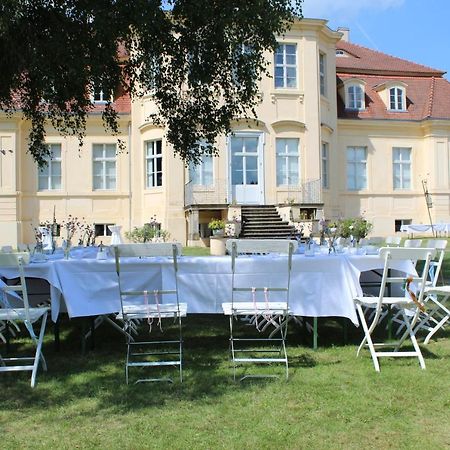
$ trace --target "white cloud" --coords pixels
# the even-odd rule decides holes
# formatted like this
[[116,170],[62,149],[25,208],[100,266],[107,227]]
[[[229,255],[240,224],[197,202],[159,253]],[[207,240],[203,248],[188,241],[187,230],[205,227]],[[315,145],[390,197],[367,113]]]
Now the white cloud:
[[405,0],[304,0],[303,7],[303,13],[305,18],[318,18],[338,20],[342,21],[354,19],[364,12],[378,12],[399,7],[405,3]]

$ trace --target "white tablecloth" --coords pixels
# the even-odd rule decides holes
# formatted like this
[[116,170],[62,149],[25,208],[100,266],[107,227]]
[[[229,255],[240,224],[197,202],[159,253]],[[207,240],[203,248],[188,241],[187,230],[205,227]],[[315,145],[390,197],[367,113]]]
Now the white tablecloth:
[[432,231],[433,230],[439,232],[444,232],[448,234],[450,230],[450,223],[439,223],[432,226],[428,224],[416,224],[402,225],[400,229],[401,232],[413,233],[424,232]]
[[[356,326],[358,323],[353,302],[354,297],[361,294],[359,280],[360,272],[380,268],[384,264],[378,256],[337,255],[317,255],[312,258],[294,254],[291,278],[290,305],[293,314],[300,316],[318,317],[335,316],[349,318]],[[120,303],[114,259],[99,261],[93,258],[54,260],[43,263],[33,263],[26,266],[26,276],[46,279],[50,283],[52,290],[52,317],[55,321],[59,314],[61,293],[63,294],[69,316],[74,317],[108,314],[118,312],[120,308]],[[179,258],[179,289],[180,301],[188,303],[188,313],[222,313],[221,304],[231,299],[231,268],[230,257],[184,257]],[[125,271],[130,279],[137,285],[152,280],[152,286],[170,288],[170,263],[164,258],[133,259],[126,262]],[[285,267],[285,262],[280,258],[269,256],[243,256],[238,258],[245,275],[254,279],[263,279],[264,285],[269,286],[276,284]],[[402,261],[397,268],[408,272],[414,272],[412,265]],[[17,276],[12,270],[1,269],[0,275],[9,278]]]

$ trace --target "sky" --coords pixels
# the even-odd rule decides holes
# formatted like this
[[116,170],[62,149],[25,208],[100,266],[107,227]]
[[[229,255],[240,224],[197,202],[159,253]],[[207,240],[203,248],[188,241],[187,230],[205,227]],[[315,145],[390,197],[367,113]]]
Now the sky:
[[339,27],[345,27],[350,29],[350,42],[374,49],[379,51],[417,63],[447,72],[445,78],[450,81],[450,0],[304,0],[303,7],[303,14],[305,18],[319,18],[328,20],[328,26],[335,31]]

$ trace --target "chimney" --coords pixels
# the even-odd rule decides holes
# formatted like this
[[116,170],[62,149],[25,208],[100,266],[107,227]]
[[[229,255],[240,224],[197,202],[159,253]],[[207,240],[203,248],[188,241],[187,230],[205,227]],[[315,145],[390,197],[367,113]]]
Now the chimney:
[[345,27],[339,27],[338,26],[337,31],[343,34],[342,38],[340,39],[346,42],[349,42],[349,32],[350,32],[349,28]]

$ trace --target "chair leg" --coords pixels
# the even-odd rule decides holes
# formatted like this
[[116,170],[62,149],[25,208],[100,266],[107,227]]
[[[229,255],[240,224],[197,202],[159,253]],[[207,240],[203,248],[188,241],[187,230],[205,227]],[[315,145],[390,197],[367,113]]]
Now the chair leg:
[[233,379],[235,383],[236,381],[236,371],[235,352],[234,346],[233,329],[233,315],[231,314],[229,318],[230,328],[230,350],[232,359],[233,369]]
[[183,347],[182,334],[182,324],[181,317],[178,318],[179,322],[179,359],[180,363],[179,368],[180,381],[182,384],[183,380],[183,367],[182,369],[183,361],[183,350],[182,345]]
[[398,350],[404,341],[407,335],[409,335],[417,357],[418,357],[420,365],[422,369],[426,369],[425,362],[415,336],[410,322],[408,318],[405,310],[403,310],[403,316],[405,325],[407,329],[402,337],[402,338],[396,347],[394,351]]
[[37,343],[37,346],[34,361],[31,380],[31,387],[35,387],[36,378],[39,365],[39,362],[42,361],[43,370],[46,371],[47,367],[44,356],[43,357],[42,350],[43,338],[44,336],[47,318],[47,311],[42,317],[41,322],[41,326]]
[[373,344],[367,323],[366,324],[364,313],[360,304],[357,304],[356,306],[358,313],[360,317],[360,321],[364,331],[365,335],[358,349],[357,354],[358,356],[362,347],[365,343],[367,341],[375,369],[378,372],[380,372],[379,364],[374,345]]

